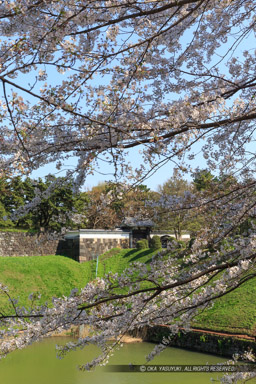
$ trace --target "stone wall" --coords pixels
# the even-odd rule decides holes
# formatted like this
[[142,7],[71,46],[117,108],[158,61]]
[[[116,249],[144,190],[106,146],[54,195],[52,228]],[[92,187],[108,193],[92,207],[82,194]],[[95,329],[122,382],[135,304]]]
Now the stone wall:
[[71,257],[79,262],[83,262],[94,259],[99,255],[113,248],[119,247],[123,249],[125,248],[129,248],[130,240],[130,232],[117,229],[117,230],[84,229],[83,229],[70,231],[66,234],[65,238],[67,243],[66,245],[68,252]]
[[62,255],[67,256],[79,262],[90,260],[99,255],[115,247],[125,248],[129,248],[129,233],[122,231],[83,230],[71,231],[69,235],[64,239],[55,239],[50,237],[49,234],[34,234],[18,232],[0,232],[0,257],[23,256],[52,255]]
[[64,240],[54,239],[49,238],[49,234],[34,234],[18,232],[0,232],[0,257],[21,256],[51,255],[58,254],[67,255],[68,251],[67,244]]
[[[228,357],[232,357],[235,353],[242,354],[246,351],[250,350],[254,353],[256,353],[256,341],[238,338],[231,336],[223,336],[211,334],[204,332],[191,331],[186,333],[181,331],[172,337],[172,340],[168,346],[173,346],[187,349],[199,352],[209,353]],[[143,329],[132,332],[132,335],[136,337],[141,337],[145,341],[160,343],[164,337],[171,336],[168,327],[162,326],[155,326],[153,327],[144,327]]]
[[103,253],[113,248],[129,248],[129,240],[123,239],[102,239],[96,238],[92,239],[82,238],[81,237],[80,242],[79,262],[83,262],[89,260],[90,260]]

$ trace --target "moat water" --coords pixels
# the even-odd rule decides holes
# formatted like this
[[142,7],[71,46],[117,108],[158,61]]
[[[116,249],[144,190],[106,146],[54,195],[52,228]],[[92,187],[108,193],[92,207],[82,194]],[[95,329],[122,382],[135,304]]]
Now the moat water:
[[[77,365],[85,363],[97,355],[98,349],[92,345],[82,350],[69,353],[63,360],[56,359],[55,345],[64,343],[71,340],[71,338],[58,338],[49,338],[34,344],[23,350],[16,351],[0,361],[0,384],[7,384],[109,384],[137,384],[141,383],[146,384],[165,384],[169,383],[174,384],[203,384],[210,383],[211,378],[217,379],[221,374],[211,373],[148,373],[106,372],[104,367],[98,367],[94,372],[82,372],[78,370]],[[225,362],[226,359],[216,356],[193,352],[175,348],[167,348],[164,352],[153,360],[152,364],[175,365],[195,365],[214,364]],[[110,359],[110,364],[145,364],[145,357],[152,349],[154,345],[150,343],[136,343],[126,344]]]

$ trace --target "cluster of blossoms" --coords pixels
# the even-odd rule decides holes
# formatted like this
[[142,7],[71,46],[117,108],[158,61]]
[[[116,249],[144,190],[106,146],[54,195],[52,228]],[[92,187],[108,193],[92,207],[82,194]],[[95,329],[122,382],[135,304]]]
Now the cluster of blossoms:
[[[140,178],[146,177],[152,168],[167,160],[182,159],[195,143],[204,138],[208,139],[202,149],[208,166],[214,169],[218,166],[224,172],[238,162],[244,161],[244,172],[248,172],[248,160],[255,161],[243,145],[253,139],[255,112],[254,83],[254,56],[252,36],[255,32],[253,3],[249,0],[215,1],[197,0],[129,2],[79,1],[75,3],[67,1],[35,3],[31,0],[14,2],[5,1],[0,4],[0,28],[3,39],[0,46],[1,56],[2,107],[1,114],[1,168],[6,171],[28,172],[50,162],[56,161],[60,169],[71,155],[79,158],[76,170],[78,183],[83,182],[86,175],[91,172],[99,156],[108,152],[118,178],[128,169],[124,159],[125,151],[137,146],[143,146],[143,160],[150,168],[144,168],[144,164],[131,174]],[[250,35],[251,49],[242,50],[239,41]],[[231,151],[225,151],[227,145]]]

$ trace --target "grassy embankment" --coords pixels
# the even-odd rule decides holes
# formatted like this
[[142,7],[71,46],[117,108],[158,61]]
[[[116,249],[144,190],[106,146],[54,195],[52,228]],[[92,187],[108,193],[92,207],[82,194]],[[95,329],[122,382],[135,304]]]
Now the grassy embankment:
[[[60,256],[36,256],[32,257],[0,257],[0,282],[8,286],[11,298],[19,299],[19,306],[28,306],[30,302],[27,297],[32,293],[41,293],[41,298],[39,302],[41,305],[46,301],[50,302],[52,297],[68,296],[73,288],[81,288],[96,277],[96,260],[80,264],[66,257]],[[151,259],[153,253],[149,250],[144,251],[124,250],[113,250],[104,255],[100,256],[100,261],[98,267],[98,276],[103,277],[106,272],[120,273],[133,261],[138,260],[144,263]],[[12,306],[8,302],[8,298],[4,295],[0,293],[0,309]]]
[[[29,305],[28,295],[33,292],[40,292],[42,295],[40,302],[50,301],[52,296],[57,296],[68,295],[74,287],[81,288],[89,281],[95,279],[96,267],[96,260],[80,264],[70,259],[61,256],[21,257],[0,258],[0,281],[9,287],[11,296],[18,298],[20,305]],[[196,320],[193,325],[199,328],[228,332],[252,334],[256,334],[256,279],[254,278],[233,292],[216,301],[215,306],[201,314]],[[146,263],[150,261],[154,253],[150,250],[113,250],[99,257],[98,276],[101,277],[107,272],[120,273],[133,261],[138,261],[142,263]],[[5,308],[10,305],[4,297],[0,294],[0,308]]]

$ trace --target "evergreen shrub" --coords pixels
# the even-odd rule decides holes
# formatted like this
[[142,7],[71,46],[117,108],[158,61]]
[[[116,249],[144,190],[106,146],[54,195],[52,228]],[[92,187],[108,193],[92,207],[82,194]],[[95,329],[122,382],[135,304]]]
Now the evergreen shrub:
[[139,250],[145,249],[149,248],[148,240],[146,239],[140,239],[142,240],[138,240],[136,244],[136,248]]
[[161,240],[159,236],[155,235],[150,239],[150,248],[154,250],[156,250],[162,248]]

